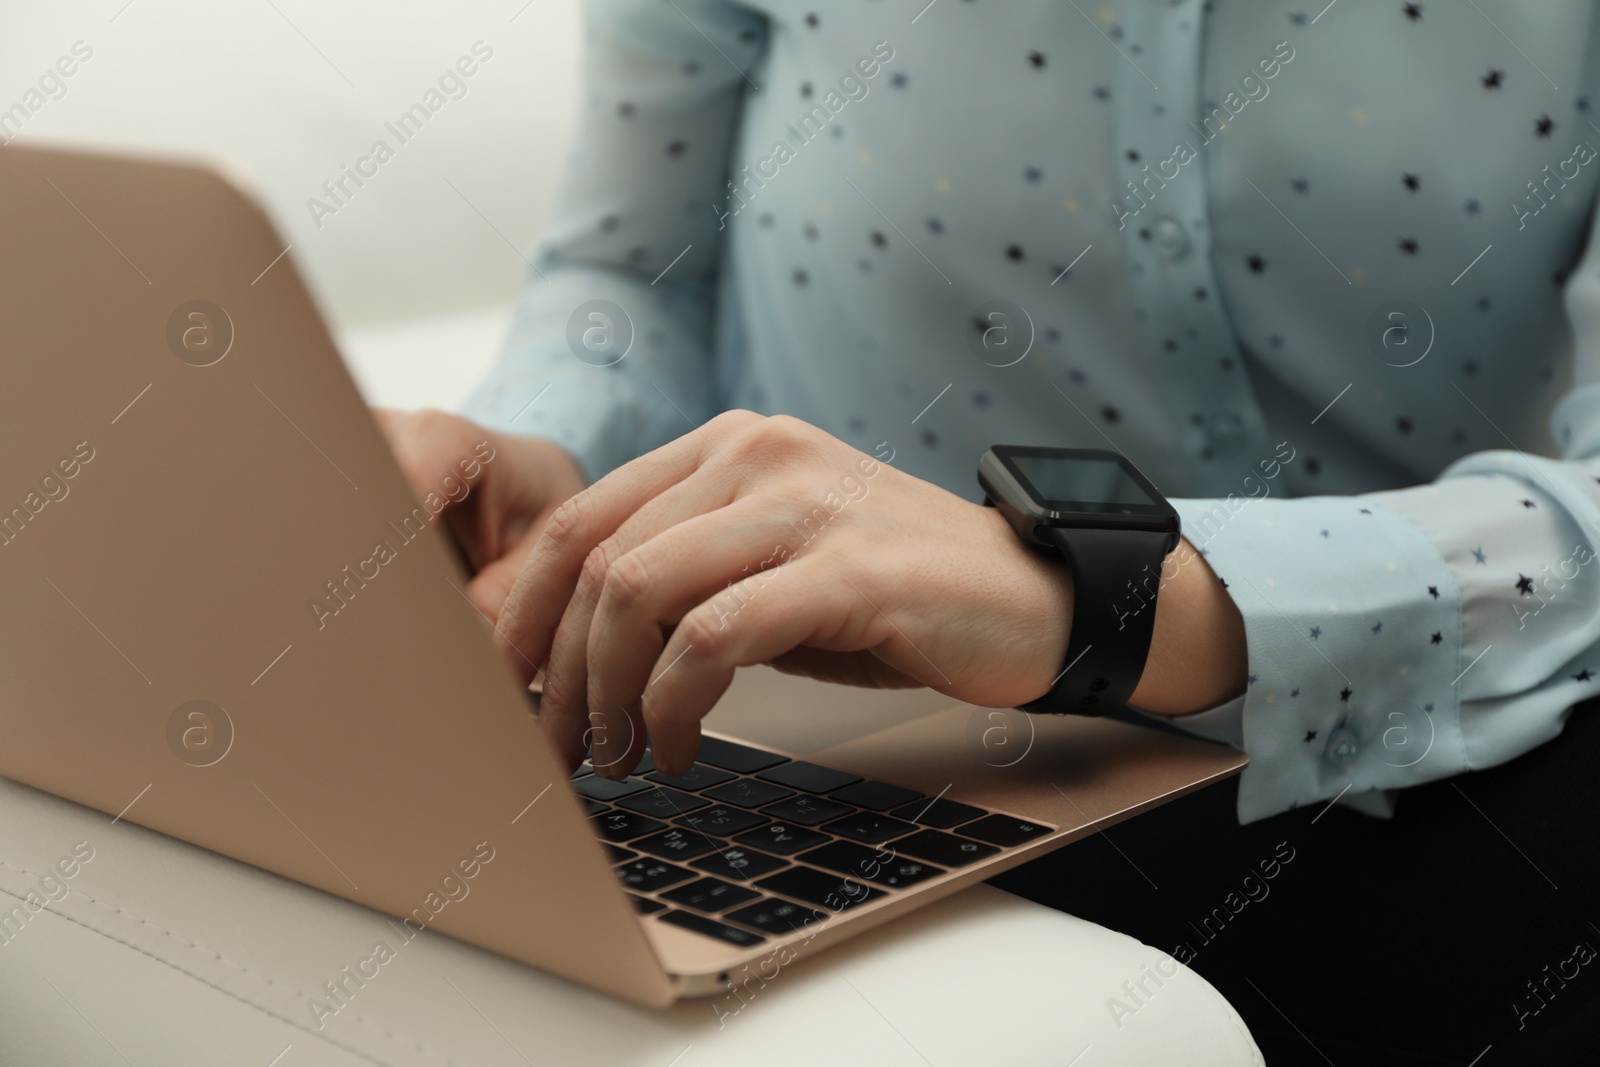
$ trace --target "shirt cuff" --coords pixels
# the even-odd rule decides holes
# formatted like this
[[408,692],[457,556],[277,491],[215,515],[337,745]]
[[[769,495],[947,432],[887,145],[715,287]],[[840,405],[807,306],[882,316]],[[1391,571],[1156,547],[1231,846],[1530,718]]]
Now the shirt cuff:
[[1452,686],[1461,644],[1460,596],[1450,570],[1437,548],[1408,521],[1372,500],[1358,497],[1311,497],[1290,500],[1233,496],[1224,499],[1174,500],[1184,535],[1201,553],[1228,590],[1243,617],[1249,655],[1245,695],[1194,715],[1162,718],[1182,730],[1241,748],[1251,758],[1240,779],[1238,815],[1243,824],[1290,809],[1333,801],[1382,817],[1393,813],[1394,790],[1465,769],[1458,691]]

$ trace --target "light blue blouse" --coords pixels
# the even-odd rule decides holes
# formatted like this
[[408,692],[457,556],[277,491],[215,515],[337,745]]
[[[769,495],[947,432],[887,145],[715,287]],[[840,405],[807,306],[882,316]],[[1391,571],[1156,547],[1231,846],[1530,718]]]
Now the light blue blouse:
[[491,425],[559,441],[596,477],[731,406],[796,415],[907,471],[976,501],[977,456],[992,442],[1118,448],[1164,490],[1242,611],[1249,644],[1249,688],[1240,700],[1175,721],[1249,753],[1238,796],[1241,821],[1335,799],[1378,815],[1392,811],[1396,789],[1503,762],[1557,736],[1573,704],[1600,692],[1600,256],[1584,247],[1598,177],[1594,5],[1536,0],[1449,3],[1148,0],[1105,2],[591,0],[578,141],[501,362],[470,399],[466,413]]

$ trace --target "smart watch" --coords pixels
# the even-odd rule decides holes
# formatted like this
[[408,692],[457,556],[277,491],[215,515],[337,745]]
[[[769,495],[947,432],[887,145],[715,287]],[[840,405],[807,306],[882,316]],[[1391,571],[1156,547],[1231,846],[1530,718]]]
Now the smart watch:
[[1061,554],[1073,576],[1074,608],[1064,666],[1047,694],[1020,707],[1034,713],[1102,715],[1125,706],[1142,675],[1152,638],[1156,599],[1163,562],[1178,542],[1180,526],[1176,510],[1124,455],[1104,450],[996,445],[983,454],[977,475],[988,504],[997,507],[1025,542]]

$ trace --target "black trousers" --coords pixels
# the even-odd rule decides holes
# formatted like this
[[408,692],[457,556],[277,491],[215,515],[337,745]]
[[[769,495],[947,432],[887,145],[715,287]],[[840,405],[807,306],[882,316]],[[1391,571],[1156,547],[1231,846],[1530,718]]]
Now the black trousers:
[[[1003,889],[1129,934],[1187,961],[1236,1006],[1271,1065],[1446,1065],[1600,1064],[1600,701],[1574,707],[1562,737],[1506,765],[1401,792],[1395,819],[1381,821],[1337,807],[1296,810],[1244,827],[1236,822],[1237,779],[1199,792],[1055,852],[992,880]],[[1106,993],[1137,1009],[1118,987]]]

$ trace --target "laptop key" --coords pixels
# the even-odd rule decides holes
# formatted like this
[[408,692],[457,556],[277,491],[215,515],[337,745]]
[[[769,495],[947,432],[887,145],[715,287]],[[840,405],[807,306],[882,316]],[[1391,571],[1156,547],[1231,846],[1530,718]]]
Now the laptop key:
[[882,896],[883,892],[856,880],[806,867],[793,867],[762,879],[756,884],[762,889],[825,907],[834,911],[840,911]]
[[1018,845],[1053,832],[1053,828],[1042,824],[1033,823],[1003,815],[994,814],[962,826],[960,834],[1005,847]]
[[794,795],[792,790],[769,783],[747,778],[742,778],[704,791],[703,795],[713,801],[751,808],[771,803]]
[[629,893],[628,895],[638,913],[647,915],[664,909],[668,906],[659,901]]
[[922,793],[876,781],[866,780],[832,791],[829,798],[870,810],[883,812],[923,797]]
[[928,800],[923,799],[915,801],[893,811],[894,816],[934,828],[947,829],[988,814],[983,808],[943,799]]
[[706,872],[737,881],[743,882],[785,866],[787,861],[752,849],[737,847],[724,849],[693,862],[693,866]]
[[580,797],[586,815],[592,816],[604,811],[608,810],[608,805],[586,797]]
[[632,812],[614,810],[592,819],[598,836],[607,842],[623,842],[665,828],[665,824]]
[[676,904],[706,913],[717,913],[753,900],[761,895],[755,891],[714,877],[707,877],[664,892],[661,897]]
[[702,737],[698,754],[699,761],[730,771],[744,774],[753,773],[788,761],[785,757],[734,742],[712,737]]
[[605,847],[610,857],[611,861],[614,865],[624,862],[637,856],[638,854],[632,850],[626,849],[614,844],[605,843]]
[[829,839],[825,834],[802,828],[778,823],[774,823],[739,835],[734,840],[740,844],[756,847],[782,855],[789,855],[825,842]]
[[675,820],[676,824],[710,834],[729,836],[758,827],[767,821],[764,817],[742,809],[723,805],[716,805],[684,816]]
[[708,805],[709,801],[697,796],[664,786],[657,786],[647,792],[637,794],[617,802],[618,807],[661,818],[674,818]]
[[[647,749],[643,754],[637,766],[632,773],[640,777],[656,770],[651,753]],[[592,772],[592,758],[586,758],[583,767]]]
[[845,841],[834,841],[799,856],[798,860],[890,888],[904,888],[946,872],[941,868],[915,859],[895,855],[893,845],[885,845],[875,849]]
[[570,777],[573,781],[588,775],[593,774],[593,767],[586,761],[581,764],[572,773]]
[[572,786],[579,793],[594,800],[613,801],[651,788],[653,784],[640,778],[630,777],[620,781],[616,781],[591,774],[575,781]]
[[668,859],[686,861],[727,846],[727,842],[711,838],[692,830],[671,828],[662,832],[632,842],[633,847],[649,854]]
[[674,776],[666,776],[657,771],[645,775],[651,781],[683,790],[699,790],[718,785],[733,779],[735,775],[696,762],[686,774]]
[[807,925],[825,921],[830,916],[826,910],[777,898],[769,898],[728,913],[725,918],[753,928],[771,933],[784,933],[799,929]]
[[659,920],[738,946],[747,946],[757,944],[766,939],[763,935],[750,932],[723,922],[687,911],[670,911],[658,916]]
[[893,846],[897,854],[905,855],[950,867],[960,867],[995,854],[1000,850],[993,846],[967,840],[938,830],[926,829],[894,841]]
[[815,826],[827,821],[852,813],[854,809],[842,804],[812,796],[799,795],[761,809],[763,814],[777,820],[807,826]]
[[757,774],[758,778],[806,792],[823,793],[862,780],[859,776],[804,761],[792,761]]
[[617,873],[627,887],[643,891],[653,891],[677,884],[693,877],[695,872],[652,858],[640,858],[617,867]]
[[914,824],[871,812],[861,811],[825,824],[822,829],[842,837],[868,844],[878,844],[909,833],[917,829]]

